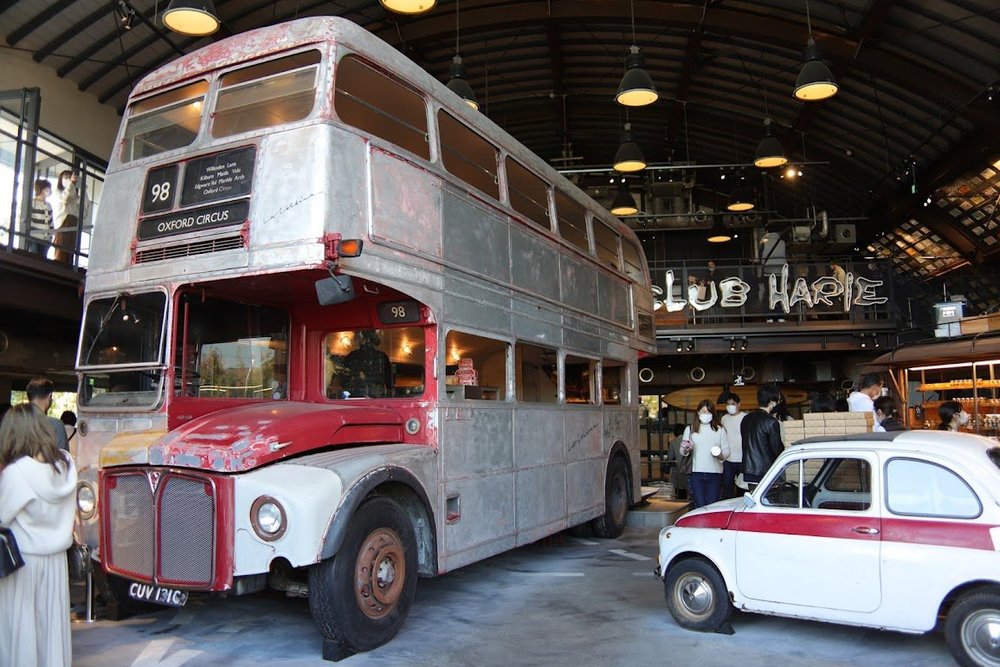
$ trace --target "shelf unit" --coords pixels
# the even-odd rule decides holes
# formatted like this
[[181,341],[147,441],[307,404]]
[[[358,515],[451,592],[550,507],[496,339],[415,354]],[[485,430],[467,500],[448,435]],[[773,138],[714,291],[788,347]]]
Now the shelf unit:
[[[972,361],[906,369],[911,382],[918,373],[919,383],[917,390],[923,395],[920,404],[909,408],[909,422],[912,428],[936,428],[939,421],[938,408],[947,401],[957,400],[972,419],[961,431],[997,437],[1000,432],[1000,360]],[[927,393],[936,393],[938,397],[928,397]]]

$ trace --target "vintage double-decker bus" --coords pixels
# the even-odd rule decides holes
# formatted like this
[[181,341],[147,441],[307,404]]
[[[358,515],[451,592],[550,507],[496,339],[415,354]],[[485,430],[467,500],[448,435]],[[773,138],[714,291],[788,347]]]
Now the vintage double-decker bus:
[[419,574],[432,577],[587,521],[600,537],[620,534],[629,504],[639,499],[637,358],[654,350],[651,290],[644,255],[633,233],[537,157],[388,45],[346,19],[309,18],[233,36],[181,58],[142,79],[130,98],[108,175],[89,266],[80,347],[80,525],[106,579],[105,594],[113,602],[183,604],[190,590],[243,594],[271,587],[306,593],[329,658],[370,649],[391,639],[405,620]]

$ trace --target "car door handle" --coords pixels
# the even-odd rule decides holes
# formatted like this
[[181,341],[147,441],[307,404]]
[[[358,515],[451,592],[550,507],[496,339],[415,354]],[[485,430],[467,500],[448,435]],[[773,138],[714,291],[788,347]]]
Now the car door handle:
[[866,535],[875,535],[879,534],[879,529],[865,526],[858,526],[853,528],[853,532]]

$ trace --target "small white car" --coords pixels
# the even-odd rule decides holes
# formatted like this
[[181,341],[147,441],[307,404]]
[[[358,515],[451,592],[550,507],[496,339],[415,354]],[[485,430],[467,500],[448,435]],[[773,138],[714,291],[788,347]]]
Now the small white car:
[[753,492],[690,512],[659,534],[658,574],[664,581],[667,607],[678,624],[692,630],[713,631],[727,621],[732,609],[914,633],[932,631],[943,616],[946,642],[959,665],[1000,667],[1000,443],[983,437],[935,431],[905,431],[807,439],[786,448]]

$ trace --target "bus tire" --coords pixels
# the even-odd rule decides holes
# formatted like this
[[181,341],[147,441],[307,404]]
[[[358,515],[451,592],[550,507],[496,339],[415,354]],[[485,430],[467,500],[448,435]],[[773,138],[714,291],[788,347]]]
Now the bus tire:
[[414,531],[408,517],[397,503],[386,497],[375,496],[362,503],[352,518],[338,553],[312,567],[309,573],[309,608],[322,636],[353,652],[368,651],[388,642],[395,636],[405,621],[415,593],[417,573],[416,543]]
[[626,525],[627,515],[629,504],[629,474],[627,465],[623,457],[617,455],[611,462],[607,470],[605,488],[605,510],[603,514],[592,520],[591,525],[594,535],[601,538],[615,538],[621,535]]

